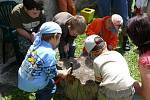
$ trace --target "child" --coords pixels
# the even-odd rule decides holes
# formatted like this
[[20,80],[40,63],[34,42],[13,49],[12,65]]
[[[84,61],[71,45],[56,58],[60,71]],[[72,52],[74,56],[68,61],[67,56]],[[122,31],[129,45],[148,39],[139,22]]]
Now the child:
[[59,12],[61,13],[56,14],[53,19],[53,21],[57,23],[61,26],[62,30],[62,35],[60,41],[59,48],[58,46],[60,57],[60,59],[74,57],[75,51],[76,46],[75,48],[75,46],[74,39],[79,35],[83,34],[86,28],[86,22],[84,17],[79,15],[74,16],[67,12]]
[[138,83],[130,76],[130,74],[127,63],[123,56],[119,53],[116,51],[110,51],[107,49],[107,45],[106,43],[100,36],[96,35],[91,35],[87,37],[85,41],[85,47],[90,57],[93,61],[93,65],[95,74],[95,79],[97,83],[99,83],[100,86],[99,93],[101,93],[105,96],[106,100],[132,100],[134,93],[134,87],[133,85]]
[[54,83],[54,82],[53,78],[57,76],[61,76],[63,77],[67,75],[71,70],[71,68],[70,68],[67,70],[57,70],[56,65],[56,60],[55,56],[56,52],[54,51],[59,43],[62,32],[62,31],[59,25],[53,22],[45,22],[41,27],[39,31],[36,35],[34,43],[31,45],[27,53],[25,58],[22,63],[21,67],[19,68],[18,75],[18,87],[22,90],[26,91],[27,92],[35,92],[36,94],[36,99],[39,100],[50,100],[55,92],[56,90],[56,86]]
[[16,29],[16,31],[18,34],[19,49],[20,53],[19,57],[21,57],[19,63],[21,63],[24,58],[25,54],[26,54],[28,49],[34,40],[34,35],[33,33],[38,31],[38,30],[42,23],[44,23],[46,21],[43,11],[43,0],[23,0],[23,3],[19,4],[14,7],[12,11],[11,21],[12,27],[13,25]]
[[149,36],[150,32],[150,15],[149,15],[145,13],[144,14],[138,15],[130,19],[127,26],[127,31],[129,35],[129,36],[133,42],[138,48],[139,52],[139,70],[141,75],[142,87],[143,91],[142,93],[144,94],[142,94],[144,98],[144,100],[150,100],[150,59],[149,61],[150,57],[150,34]]

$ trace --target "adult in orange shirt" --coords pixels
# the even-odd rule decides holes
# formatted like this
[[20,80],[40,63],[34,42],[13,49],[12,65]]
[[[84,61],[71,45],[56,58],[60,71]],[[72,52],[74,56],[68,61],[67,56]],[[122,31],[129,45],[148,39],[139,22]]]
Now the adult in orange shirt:
[[98,18],[94,19],[92,23],[90,24],[89,25],[85,33],[89,36],[89,35],[93,35],[93,34],[101,36],[106,42],[107,44],[107,46],[109,50],[113,50],[117,48],[118,44],[118,32],[120,27],[123,23],[123,20],[121,16],[117,14],[113,14],[112,16],[106,16],[102,18]]

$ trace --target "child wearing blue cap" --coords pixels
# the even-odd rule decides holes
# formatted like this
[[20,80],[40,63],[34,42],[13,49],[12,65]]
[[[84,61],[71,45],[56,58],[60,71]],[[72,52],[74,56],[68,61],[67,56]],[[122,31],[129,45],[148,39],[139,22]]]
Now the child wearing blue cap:
[[56,86],[54,82],[53,78],[57,76],[61,76],[65,77],[71,70],[71,68],[70,68],[67,70],[57,70],[56,65],[56,60],[55,56],[56,52],[54,51],[57,46],[59,43],[62,32],[61,28],[60,27],[57,23],[53,22],[45,22],[40,28],[39,32],[37,33],[36,34],[35,39],[33,43],[30,47],[27,53],[25,58],[22,63],[21,66],[18,71],[18,85],[19,89],[23,90],[27,92],[35,92],[36,94],[36,100],[50,100],[55,92],[56,90]]

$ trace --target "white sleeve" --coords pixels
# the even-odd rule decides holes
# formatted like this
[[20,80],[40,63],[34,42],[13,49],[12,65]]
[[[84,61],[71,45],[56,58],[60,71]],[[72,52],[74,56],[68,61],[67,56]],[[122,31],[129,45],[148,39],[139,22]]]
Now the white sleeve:
[[102,78],[99,66],[95,63],[93,63],[94,69],[94,71],[95,81],[100,82],[101,82]]

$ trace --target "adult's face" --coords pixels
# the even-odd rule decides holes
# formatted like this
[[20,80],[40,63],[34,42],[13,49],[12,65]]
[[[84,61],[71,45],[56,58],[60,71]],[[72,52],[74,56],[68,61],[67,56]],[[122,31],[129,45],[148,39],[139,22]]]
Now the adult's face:
[[35,18],[39,17],[39,16],[41,12],[42,11],[36,8],[34,8],[30,10],[26,10],[26,12],[30,17]]

